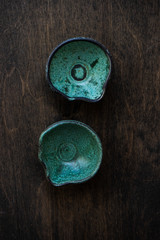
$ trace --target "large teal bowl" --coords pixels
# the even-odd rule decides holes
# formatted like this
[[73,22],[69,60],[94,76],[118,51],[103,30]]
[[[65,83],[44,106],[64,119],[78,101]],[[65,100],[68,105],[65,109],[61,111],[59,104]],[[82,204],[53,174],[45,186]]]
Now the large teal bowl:
[[103,45],[96,41],[92,39],[79,37],[80,38],[76,38],[70,39],[60,44],[51,54],[48,61],[46,69],[47,77],[50,86],[53,90],[58,92],[70,100],[83,100],[88,101],[95,102],[100,100],[104,94],[106,85],[109,79],[111,71],[111,62],[110,55],[107,49]]
[[44,165],[46,169],[46,174],[49,179],[53,185],[58,186],[70,183],[79,183],[87,180],[91,178],[97,171],[100,165],[102,158],[102,146],[100,140],[97,135],[90,127],[83,123],[77,121],[69,120],[57,122],[47,128],[41,135],[39,141],[39,159]]

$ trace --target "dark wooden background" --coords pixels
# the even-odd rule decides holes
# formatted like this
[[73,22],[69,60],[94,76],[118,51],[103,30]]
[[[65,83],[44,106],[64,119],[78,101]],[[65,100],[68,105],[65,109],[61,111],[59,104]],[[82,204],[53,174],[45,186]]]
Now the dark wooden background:
[[[1,0],[1,43],[0,114],[0,238],[6,240],[14,239],[19,240],[121,240],[157,240],[160,235],[160,100],[159,37],[159,11],[160,7],[158,1],[150,0],[145,1],[139,0],[47,0]],[[59,95],[51,91],[45,79],[45,64],[50,53],[58,44],[65,40],[77,36],[82,36],[94,38],[106,46],[111,53],[114,65],[114,73],[108,85],[104,98],[99,103],[70,102]],[[73,119],[81,121],[91,126],[98,134],[102,140],[104,152],[103,161],[99,171],[94,178],[83,184],[62,186],[58,188],[54,187],[46,180],[44,170],[37,157],[39,136],[46,127],[54,122],[63,119]]]

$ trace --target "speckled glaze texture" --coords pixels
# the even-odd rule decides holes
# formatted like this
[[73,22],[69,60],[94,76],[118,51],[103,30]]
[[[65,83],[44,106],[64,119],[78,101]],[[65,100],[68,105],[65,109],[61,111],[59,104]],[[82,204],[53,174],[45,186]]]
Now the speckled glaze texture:
[[44,165],[46,169],[46,174],[49,179],[53,185],[58,186],[63,185],[69,183],[77,183],[85,181],[92,177],[97,171],[100,165],[102,158],[102,148],[101,143],[96,133],[88,126],[80,122],[71,120],[67,120],[65,121],[61,121],[54,124],[47,128],[41,135],[39,141],[39,159]]
[[88,101],[97,101],[101,99],[104,93],[106,84],[109,78],[111,71],[111,62],[108,51],[106,50],[104,46],[94,40],[85,38],[73,38],[75,39],[70,39],[64,42],[55,49],[50,56],[46,69],[47,74],[47,78],[52,89],[57,91],[70,100],[80,99]]

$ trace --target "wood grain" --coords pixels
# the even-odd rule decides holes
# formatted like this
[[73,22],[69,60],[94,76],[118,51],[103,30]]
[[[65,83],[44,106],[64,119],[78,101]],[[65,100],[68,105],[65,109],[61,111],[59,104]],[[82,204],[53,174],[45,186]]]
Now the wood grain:
[[[159,13],[160,6],[158,0],[139,1],[121,0],[87,0],[43,0],[14,0],[1,0],[1,53],[0,62],[1,66],[0,103],[0,142],[1,148],[0,170],[0,239],[7,240],[13,239],[20,240],[87,240],[91,239],[100,240],[139,240],[157,240],[160,234],[160,81],[159,56],[160,50]],[[58,44],[67,39],[76,36],[84,36],[93,38],[105,45],[111,53],[114,65],[114,72],[108,86],[104,97],[99,103],[70,102],[59,95],[51,91],[45,79],[45,64],[50,53]],[[37,155],[38,149],[38,139],[42,131],[49,125],[58,120],[73,119],[81,121],[91,126],[99,135],[103,144],[103,160],[100,170],[94,178],[86,183],[55,188],[46,180],[43,168],[39,162]]]

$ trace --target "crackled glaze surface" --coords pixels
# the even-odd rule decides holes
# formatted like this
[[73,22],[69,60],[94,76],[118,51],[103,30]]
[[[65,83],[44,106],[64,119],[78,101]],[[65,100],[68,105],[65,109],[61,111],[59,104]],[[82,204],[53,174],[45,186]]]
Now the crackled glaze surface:
[[73,39],[73,40],[65,42],[60,46],[51,54],[49,62],[47,66],[47,76],[49,79],[50,85],[71,100],[78,98],[80,98],[84,100],[97,101],[103,96],[105,85],[109,77],[111,70],[111,63],[110,58],[107,52],[104,48],[94,41],[90,40],[82,40]]
[[46,168],[46,173],[52,183],[57,186],[62,185],[67,183],[71,183],[82,182],[90,178],[95,174],[98,169],[101,162],[102,156],[102,150],[101,143],[95,132],[91,128],[84,124],[80,122],[68,120],[69,121],[61,121],[56,123],[52,125],[41,134],[39,142],[40,146],[39,155],[40,160],[43,162]]

